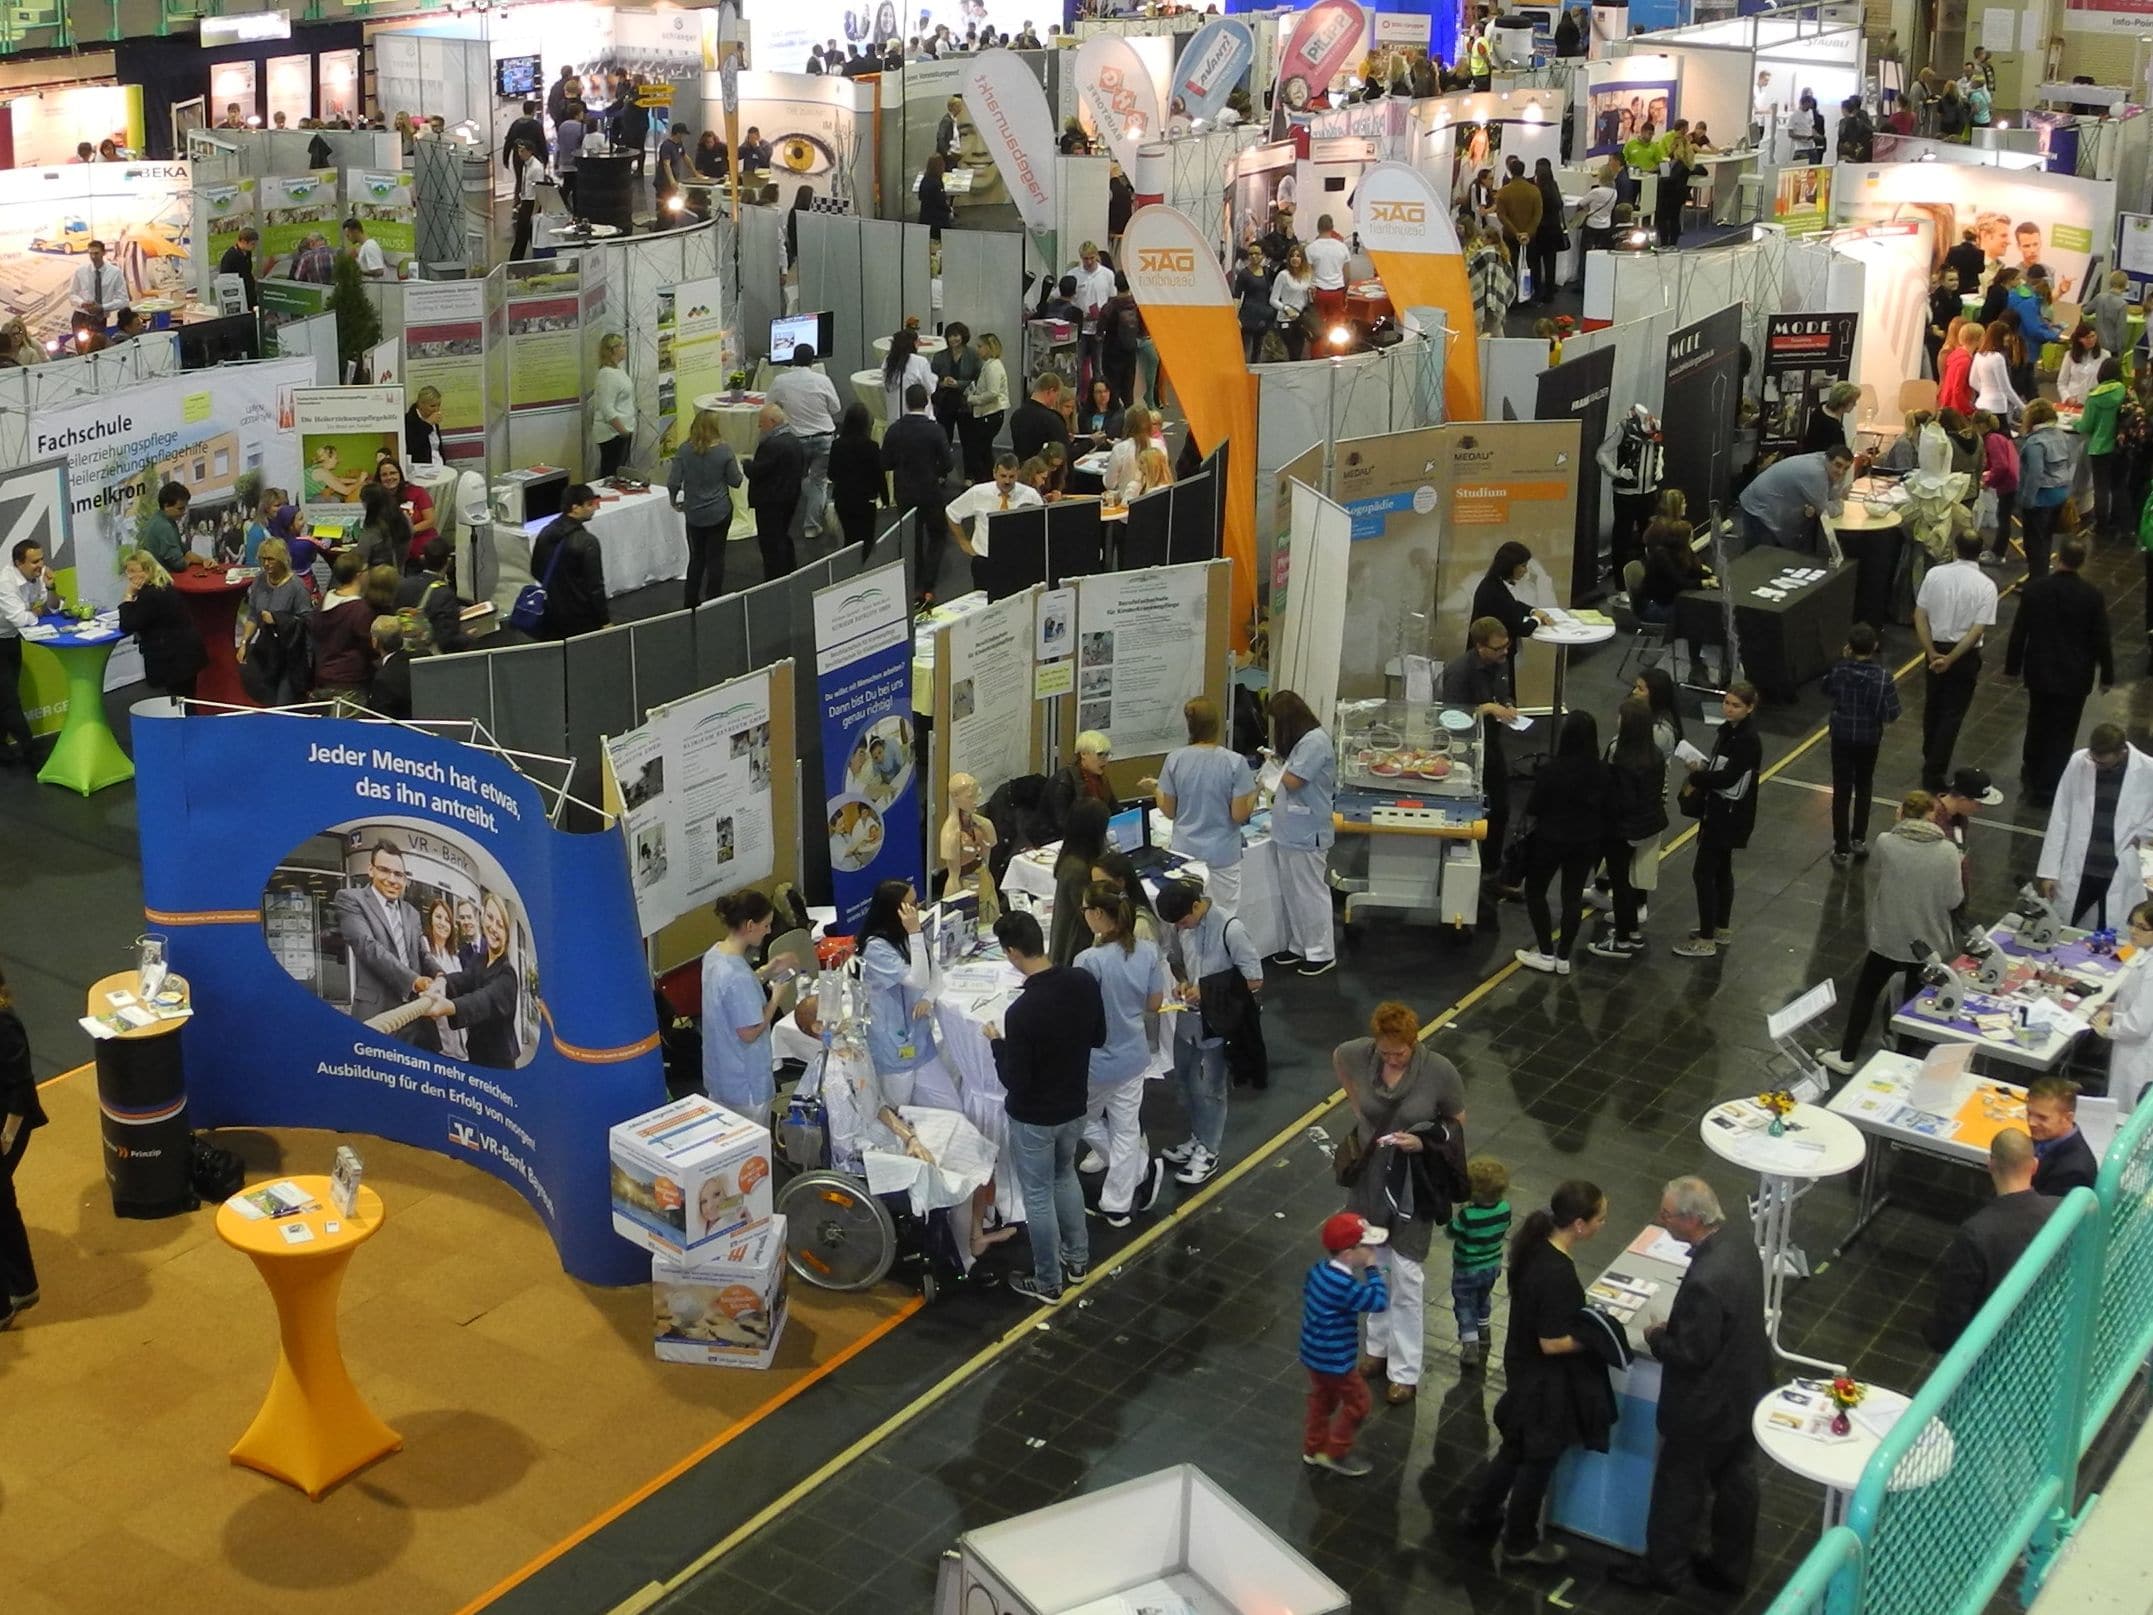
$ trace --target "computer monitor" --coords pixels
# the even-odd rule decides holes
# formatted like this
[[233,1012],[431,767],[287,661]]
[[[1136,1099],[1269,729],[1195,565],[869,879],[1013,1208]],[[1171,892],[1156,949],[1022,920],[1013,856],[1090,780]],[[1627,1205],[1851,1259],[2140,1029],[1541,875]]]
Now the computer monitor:
[[818,359],[829,358],[834,342],[834,315],[828,311],[784,316],[772,320],[770,330],[770,358],[773,363],[782,364],[791,362],[795,345],[804,341],[812,346]]
[[1107,828],[1108,845],[1114,850],[1125,854],[1133,854],[1147,844],[1146,818],[1148,809],[1140,803],[1110,816]]

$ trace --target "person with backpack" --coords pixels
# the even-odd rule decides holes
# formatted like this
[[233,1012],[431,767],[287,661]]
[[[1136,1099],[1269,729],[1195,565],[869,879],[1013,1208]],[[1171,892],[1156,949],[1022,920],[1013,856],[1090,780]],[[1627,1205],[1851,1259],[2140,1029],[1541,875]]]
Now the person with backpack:
[[1865,163],[1873,160],[1875,128],[1858,96],[1849,96],[1841,103],[1842,116],[1837,128],[1836,147],[1838,161],[1848,163]]
[[439,534],[429,540],[421,556],[420,570],[401,581],[394,600],[399,612],[412,611],[425,620],[431,651],[448,654],[469,648],[470,638],[460,615],[464,604],[447,575],[453,556],[453,545]]
[[[596,515],[600,499],[588,484],[577,483],[565,490],[563,511],[538,534],[531,551],[531,570],[537,583],[523,591],[526,597],[533,586],[539,591],[537,619],[530,629],[538,638],[560,640],[611,625],[600,544],[585,525]],[[510,622],[524,628],[525,599],[520,595]]]
[[1470,1197],[1464,1176],[1465,1091],[1459,1069],[1421,1039],[1417,1013],[1399,1001],[1378,1003],[1370,1018],[1368,1036],[1346,1041],[1333,1051],[1333,1071],[1353,1111],[1354,1127],[1334,1164],[1346,1194],[1346,1207],[1389,1236],[1376,1249],[1375,1262],[1389,1286],[1391,1307],[1366,1319],[1362,1373],[1387,1380],[1385,1402],[1395,1407],[1414,1401],[1424,1370],[1425,1266],[1435,1230],[1447,1225],[1456,1204]]
[[1145,336],[1144,322],[1126,274],[1117,270],[1114,275],[1114,293],[1101,308],[1099,319],[1102,341],[1102,365],[1113,396],[1125,404],[1133,401],[1138,356]]

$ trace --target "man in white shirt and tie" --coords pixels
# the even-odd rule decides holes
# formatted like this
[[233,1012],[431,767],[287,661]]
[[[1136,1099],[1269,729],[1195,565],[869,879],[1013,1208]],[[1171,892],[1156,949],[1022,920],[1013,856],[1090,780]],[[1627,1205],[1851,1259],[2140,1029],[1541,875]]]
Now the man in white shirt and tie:
[[22,706],[19,687],[22,667],[23,630],[35,625],[43,612],[57,607],[59,600],[41,547],[35,540],[25,539],[13,546],[10,564],[0,576],[0,766],[27,765],[34,760],[32,734]]
[[1925,789],[1939,792],[1950,773],[1951,753],[1969,707],[1980,670],[1980,646],[1985,630],[1996,623],[1998,596],[1996,585],[1978,566],[1982,544],[1976,533],[1963,532],[1954,537],[1955,560],[1929,569],[1916,596],[1915,628],[1926,659],[1922,780]]
[[[988,553],[990,515],[1013,510],[1042,507],[1044,502],[1037,490],[1019,481],[1020,463],[1014,454],[1005,452],[996,459],[992,481],[973,486],[944,507],[950,530],[960,550],[971,558],[984,558]],[[963,524],[968,518],[974,523],[969,537]]]
[[807,539],[820,536],[828,499],[828,470],[829,454],[843,405],[832,381],[813,368],[819,355],[811,343],[796,343],[789,366],[771,377],[767,397],[783,408],[795,434],[801,438],[808,462],[801,500],[794,521],[794,538]]
[[118,267],[107,263],[105,243],[93,238],[87,245],[87,261],[74,269],[70,283],[70,305],[77,309],[94,307],[106,314],[130,304],[131,298],[124,275]]

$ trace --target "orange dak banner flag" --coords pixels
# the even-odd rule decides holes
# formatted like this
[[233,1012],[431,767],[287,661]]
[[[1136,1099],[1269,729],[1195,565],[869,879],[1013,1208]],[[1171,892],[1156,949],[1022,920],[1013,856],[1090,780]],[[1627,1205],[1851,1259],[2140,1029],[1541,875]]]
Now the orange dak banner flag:
[[1211,244],[1188,217],[1173,208],[1153,204],[1134,213],[1122,239],[1122,263],[1165,374],[1170,379],[1199,450],[1208,455],[1223,441],[1231,444],[1224,500],[1224,551],[1233,560],[1231,610],[1234,645],[1245,648],[1255,603],[1255,384],[1247,366],[1235,304]]
[[1384,161],[1364,172],[1354,196],[1357,235],[1371,258],[1391,305],[1402,318],[1410,307],[1433,307],[1443,312],[1455,337],[1444,357],[1445,419],[1452,422],[1484,418],[1478,342],[1469,278],[1454,226],[1442,199],[1422,174],[1402,163]]

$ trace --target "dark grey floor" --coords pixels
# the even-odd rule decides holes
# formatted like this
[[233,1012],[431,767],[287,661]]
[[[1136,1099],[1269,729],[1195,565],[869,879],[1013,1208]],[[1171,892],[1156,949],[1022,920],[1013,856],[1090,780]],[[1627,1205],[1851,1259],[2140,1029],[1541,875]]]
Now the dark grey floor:
[[[1457,1376],[1440,1257],[1431,1276],[1430,1370],[1417,1406],[1377,1412],[1364,1439],[1379,1472],[1357,1484],[1311,1474],[1295,1461],[1301,1389],[1294,1349],[1299,1287],[1316,1222],[1336,1205],[1322,1148],[1299,1134],[1265,1154],[1272,1136],[1330,1090],[1327,1053],[1385,996],[1441,1010],[1490,976],[1526,936],[1522,909],[1506,905],[1494,930],[1457,943],[1405,925],[1373,922],[1328,979],[1276,978],[1267,1019],[1275,1076],[1268,1092],[1236,1092],[1228,1157],[1260,1156],[1249,1176],[1204,1198],[1156,1245],[836,1475],[678,1595],[670,1608],[719,1611],[925,1611],[938,1557],[963,1529],[1176,1461],[1197,1461],[1353,1593],[1355,1610],[1527,1611],[1561,1583],[1557,1574],[1496,1578],[1449,1522],[1490,1437],[1485,1419],[1502,1379]],[[1690,964],[1664,951],[1692,920],[1686,851],[1669,859],[1650,929],[1655,951],[1627,967],[1584,956],[1570,979],[1515,974],[1469,1007],[1436,1041],[1468,1077],[1472,1144],[1509,1162],[1524,1205],[1572,1174],[1599,1181],[1614,1204],[1602,1254],[1646,1221],[1667,1175],[1702,1170],[1735,1208],[1747,1190],[1697,1142],[1696,1117],[1712,1102],[1757,1087],[1763,1013],[1828,973],[1845,988],[1861,953],[1864,874],[1828,865],[1823,749],[1807,749],[1762,791],[1759,835],[1737,862],[1736,944],[1722,960]],[[678,1570],[1026,1315],[1007,1293],[987,1289],[946,1299],[507,1596],[505,1609],[595,1612]],[[142,926],[132,791],[122,787],[84,801],[0,770],[0,954],[46,1075],[89,1057],[76,1020],[87,981],[125,965]],[[1900,1197],[1852,1253],[1796,1290],[1788,1337],[1886,1383],[1911,1385],[1928,1360],[1915,1335],[1948,1226],[1975,1202],[1976,1176],[1919,1162],[1900,1173]],[[2112,546],[2091,574],[2110,591],[2127,682],[2086,714],[2124,718],[2142,744],[2147,734],[2141,566],[2135,552]],[[2009,802],[1972,831],[1975,912],[1997,911],[2034,863],[2038,817]],[[1959,751],[2013,791],[2024,698],[2000,677],[2001,654],[1990,657]],[[1813,1541],[1819,1501],[1811,1487],[1767,1476],[1763,1571],[1751,1610]],[[1913,676],[1877,782],[1885,802],[1915,782],[1922,691]],[[1615,646],[1574,663],[1571,698],[1607,716],[1619,697]],[[1819,1259],[1851,1217],[1852,1197],[1828,1186],[1803,1205],[1802,1238]],[[1769,762],[1800,746],[1822,716],[1815,694],[1763,714]],[[1582,1548],[1568,1604],[1620,1612],[1654,1606],[1601,1583],[1598,1553]],[[623,602],[635,615],[671,608],[675,596],[662,585]],[[1154,1094],[1155,1135],[1171,1132],[1171,1102]],[[1126,1239],[1092,1226],[1104,1262]],[[1910,653],[1910,635],[1892,631],[1894,661]],[[1729,1607],[1706,1596],[1667,1609]]]

